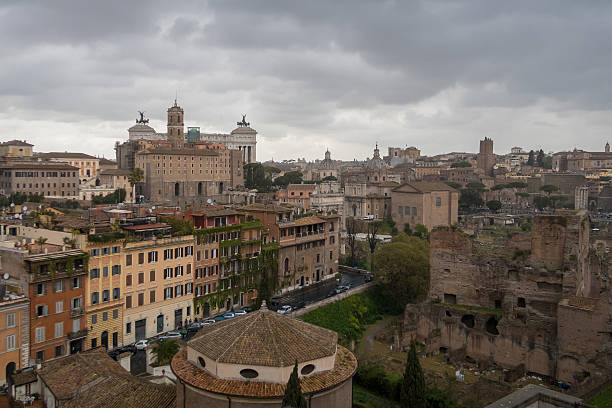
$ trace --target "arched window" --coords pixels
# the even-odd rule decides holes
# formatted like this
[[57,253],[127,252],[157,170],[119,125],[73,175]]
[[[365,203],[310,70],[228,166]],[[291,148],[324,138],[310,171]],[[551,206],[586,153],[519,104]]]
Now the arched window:
[[284,265],[284,272],[287,273],[289,272],[289,259],[287,258],[285,258]]

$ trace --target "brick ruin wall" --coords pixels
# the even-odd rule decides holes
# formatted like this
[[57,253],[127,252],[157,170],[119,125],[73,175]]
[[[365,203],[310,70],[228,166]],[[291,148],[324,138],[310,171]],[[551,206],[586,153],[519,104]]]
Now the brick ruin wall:
[[506,368],[524,367],[525,371],[547,376],[571,383],[579,382],[589,377],[594,381],[611,375],[612,343],[612,299],[607,291],[600,294],[597,286],[592,283],[589,252],[589,220],[583,213],[567,213],[560,215],[535,217],[531,232],[511,232],[500,228],[489,231],[479,231],[474,238],[452,228],[439,228],[432,231],[430,239],[431,271],[429,301],[406,307],[404,343],[414,337],[424,343],[427,352],[447,351],[452,359],[474,361],[482,365],[497,365]]

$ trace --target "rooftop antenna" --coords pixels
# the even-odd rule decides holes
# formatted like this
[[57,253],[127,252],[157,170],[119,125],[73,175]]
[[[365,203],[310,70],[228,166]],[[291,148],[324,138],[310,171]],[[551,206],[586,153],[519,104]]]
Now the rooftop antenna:
[[178,93],[178,89],[176,89],[175,92],[175,97],[174,106],[177,107],[178,105],[177,106]]

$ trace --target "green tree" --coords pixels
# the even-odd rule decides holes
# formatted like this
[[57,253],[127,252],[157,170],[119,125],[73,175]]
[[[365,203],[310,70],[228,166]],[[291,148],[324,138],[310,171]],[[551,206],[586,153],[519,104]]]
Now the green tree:
[[494,185],[491,189],[491,191],[499,191],[504,189],[508,187],[508,185],[504,184],[496,184],[498,185]]
[[63,243],[73,249],[76,247],[76,239],[72,239],[68,237],[64,237],[63,239]]
[[179,351],[180,347],[178,343],[174,340],[166,340],[157,344],[151,351],[155,359],[155,363],[158,365],[164,365],[169,364],[175,354]]
[[42,247],[46,242],[48,239],[41,236],[34,242],[39,245],[39,249],[42,253]]
[[110,204],[119,203],[124,201],[126,196],[126,191],[121,188],[114,191],[114,192],[108,195],[104,196],[94,196],[91,201],[93,205],[106,204]]
[[550,201],[549,197],[540,195],[539,195],[535,197],[534,198],[534,205],[535,205],[537,209],[542,210],[546,208],[550,205]]
[[374,262],[376,266],[376,276],[385,298],[392,302],[402,309],[407,303],[417,301],[424,298],[427,292],[429,283],[429,253],[427,241],[414,237],[409,237],[404,234],[399,234],[393,242],[383,245],[374,253]]
[[522,189],[527,187],[528,185],[527,183],[523,182],[512,182],[508,184],[509,187],[518,189]]
[[408,235],[412,235],[412,231],[409,223],[405,223],[404,226],[403,233]]
[[544,167],[544,163],[545,155],[542,149],[540,149],[537,155],[536,162],[538,167]]
[[491,200],[486,202],[486,205],[491,211],[496,213],[497,212],[502,208],[502,204],[500,201],[496,200]]
[[272,184],[271,179],[271,174],[279,173],[280,169],[273,167],[266,167],[259,163],[251,163],[244,165],[244,171],[245,187],[249,189],[255,189],[259,192],[269,192]]
[[481,196],[481,191],[467,188],[462,190],[461,189],[459,200],[459,206],[465,211],[474,209],[483,205],[484,202]]
[[128,175],[128,180],[132,186],[132,196],[135,203],[136,197],[136,185],[140,183],[144,180],[144,173],[142,169],[137,167]]
[[427,405],[427,393],[423,371],[419,362],[416,350],[416,343],[412,339],[408,353],[406,365],[400,392],[400,406],[403,408],[425,408]]
[[480,191],[484,191],[485,189],[485,185],[479,182],[469,182],[468,184],[467,182],[466,188],[468,189]]
[[426,226],[422,224],[417,224],[414,229],[414,235],[420,238],[428,239],[429,235],[429,232]]
[[527,164],[527,165],[532,166],[534,166],[535,162],[535,153],[532,149],[529,153]]
[[446,182],[447,185],[455,189],[460,189],[462,186],[462,184],[455,182]]
[[460,161],[462,162],[456,162],[451,164],[451,168],[465,168],[472,167],[472,166],[469,162],[465,161]]
[[293,371],[286,386],[286,388],[281,407],[284,408],[307,408],[307,403],[302,393],[300,382],[298,374],[298,365],[296,359]]
[[286,173],[282,176],[278,177],[274,182],[275,185],[285,188],[290,184],[298,184],[302,183],[303,174],[298,171],[292,171]]
[[552,192],[555,192],[559,190],[559,187],[557,186],[548,184],[540,187],[540,190],[545,192],[549,197]]
[[321,181],[323,182],[332,181],[337,181],[337,177],[336,177],[332,175],[324,177]]

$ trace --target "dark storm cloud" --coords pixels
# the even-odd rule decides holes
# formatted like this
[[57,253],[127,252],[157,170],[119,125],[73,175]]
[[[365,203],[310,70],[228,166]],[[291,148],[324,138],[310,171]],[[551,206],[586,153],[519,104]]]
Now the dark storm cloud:
[[[177,91],[189,125],[200,126],[208,131],[229,131],[240,114],[246,112],[261,134],[260,157],[321,156],[321,146],[330,147],[337,157],[348,158],[369,156],[374,139],[385,145],[419,145],[427,154],[450,150],[475,150],[478,138],[489,136],[496,140],[496,150],[503,151],[513,145],[541,146],[548,150],[580,146],[591,149],[600,148],[609,128],[612,91],[609,79],[612,4],[608,2],[540,1],[493,2],[489,1],[254,1],[198,2],[76,1],[0,2],[0,122],[13,130],[5,139],[16,137],[34,142],[40,150],[76,149],[111,155],[114,140],[124,139],[137,109],[146,109],[158,131],[163,131],[165,109]],[[304,148],[296,149],[296,141],[306,142]]]

